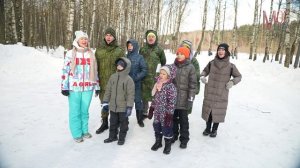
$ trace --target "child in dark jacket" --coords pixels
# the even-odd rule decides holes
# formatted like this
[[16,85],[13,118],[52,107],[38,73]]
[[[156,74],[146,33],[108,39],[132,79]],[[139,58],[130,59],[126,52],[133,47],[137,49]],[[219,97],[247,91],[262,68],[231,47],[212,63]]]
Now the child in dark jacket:
[[128,54],[127,52],[127,57],[131,62],[131,69],[129,74],[130,76],[133,80],[135,84],[135,98],[134,102],[135,102],[136,115],[137,121],[140,127],[144,127],[143,118],[144,120],[143,114],[142,90],[142,80],[147,74],[147,66],[145,61],[142,55],[139,54],[139,46],[137,41],[133,39],[131,39],[127,41],[127,48]]
[[[116,60],[117,72],[110,76],[109,80],[107,84],[104,96],[102,105],[103,109],[107,109],[107,110],[103,110],[108,112],[109,109],[111,117],[110,118],[109,137],[103,141],[106,143],[110,143],[114,141],[118,140],[118,145],[124,145],[126,136],[128,129],[128,118],[131,114],[132,109],[134,101],[135,90],[134,83],[131,77],[128,75],[131,67],[131,63],[126,57],[121,57]],[[117,138],[118,130],[120,126],[119,138]]]
[[196,92],[197,84],[197,80],[195,68],[191,63],[189,59],[190,53],[189,49],[185,47],[178,47],[176,54],[176,58],[174,64],[177,68],[176,79],[175,77],[174,83],[177,89],[177,97],[176,108],[174,112],[173,120],[174,124],[173,129],[174,137],[172,141],[173,143],[177,140],[180,132],[180,138],[179,136],[180,144],[180,148],[185,149],[189,140],[189,128],[188,113],[188,109],[191,109],[192,107]]
[[[203,102],[202,111],[202,117],[206,122],[206,128],[203,133],[204,136],[217,137],[217,130],[220,122],[224,122],[226,114],[228,102],[229,89],[234,85],[238,84],[241,80],[242,76],[234,64],[230,63],[229,56],[230,56],[229,47],[227,43],[223,43],[218,46],[217,50],[217,54],[213,60],[209,62],[202,72],[200,77],[201,82],[205,84],[204,98]],[[210,76],[208,82],[206,76]]]
[[168,65],[169,66],[164,66],[160,68],[160,72],[159,77],[156,77],[157,81],[154,86],[152,92],[153,99],[151,105],[149,109],[148,117],[150,120],[154,114],[153,126],[156,140],[155,143],[151,148],[151,150],[155,151],[162,146],[162,136],[164,136],[165,142],[165,147],[163,151],[164,154],[169,154],[171,150],[171,141],[173,137],[173,114],[175,109],[177,92],[175,85],[172,82],[176,75],[176,67]]

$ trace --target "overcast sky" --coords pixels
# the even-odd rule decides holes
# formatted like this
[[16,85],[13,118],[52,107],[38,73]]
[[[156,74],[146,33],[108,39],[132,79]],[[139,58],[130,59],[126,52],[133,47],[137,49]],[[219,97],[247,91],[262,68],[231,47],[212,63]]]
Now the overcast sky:
[[[185,14],[184,22],[182,26],[181,27],[181,31],[186,31],[201,30],[202,28],[202,23],[203,11],[204,1],[196,0],[190,0],[189,4],[187,8],[187,12]],[[246,24],[252,24],[253,22],[254,12],[253,14],[254,8],[255,0],[238,0],[238,6],[237,24],[238,26]],[[227,2],[226,6],[225,23],[225,29],[231,29],[233,28],[234,20],[234,9],[233,0],[226,0]],[[208,9],[207,22],[206,29],[212,29],[215,15],[215,8],[217,0],[209,0]],[[267,13],[269,15],[270,4],[271,0],[263,0],[263,8]],[[222,0],[221,23],[220,27],[222,30],[223,20],[224,8],[225,0]],[[278,1],[280,0],[274,0],[274,3],[273,10],[277,10],[278,6]]]

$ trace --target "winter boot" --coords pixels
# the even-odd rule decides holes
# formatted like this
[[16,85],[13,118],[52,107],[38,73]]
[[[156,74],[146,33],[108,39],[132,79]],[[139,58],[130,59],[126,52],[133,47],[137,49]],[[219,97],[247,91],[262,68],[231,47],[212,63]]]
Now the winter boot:
[[164,154],[169,154],[171,150],[171,143],[172,145],[171,139],[166,139],[165,137],[165,147],[163,151]]
[[171,143],[175,143],[178,139],[178,134],[176,137],[175,134],[171,140]]
[[143,112],[140,110],[136,110],[136,115],[138,124],[140,127],[144,127],[143,118],[144,120],[143,116]]
[[102,119],[102,124],[99,129],[96,130],[96,134],[99,134],[103,132],[109,128],[108,125],[108,117],[106,117]]
[[156,151],[161,147],[162,147],[162,137],[156,137],[156,139],[155,143],[151,148],[151,150]]
[[217,131],[219,123],[214,123],[213,126],[211,134],[210,132],[210,137],[214,137],[213,138],[217,136]]
[[184,149],[187,148],[187,143],[183,142],[182,143],[181,141],[180,148]]
[[113,138],[110,137],[106,139],[105,138],[104,143],[110,143],[118,140],[118,138],[117,137]]
[[205,136],[207,136],[212,132],[210,130],[206,128],[203,132],[204,137]]

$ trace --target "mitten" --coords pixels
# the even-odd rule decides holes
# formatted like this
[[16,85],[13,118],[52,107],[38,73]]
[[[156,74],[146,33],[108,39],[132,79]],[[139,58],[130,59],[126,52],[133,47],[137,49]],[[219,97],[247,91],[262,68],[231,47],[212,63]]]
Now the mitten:
[[127,107],[126,110],[126,117],[129,117],[131,115],[132,111],[132,107]]
[[191,110],[193,106],[193,101],[188,100],[188,102],[187,106],[188,110]]
[[104,102],[101,104],[102,110],[102,111],[107,113],[108,111],[109,113],[109,106],[108,102]]
[[148,113],[148,119],[150,119],[151,120],[153,116],[154,108],[153,106],[150,106]]
[[100,90],[96,90],[95,93],[95,97],[98,97],[100,93]]
[[206,84],[207,82],[207,78],[204,76],[203,75],[200,79],[203,84]]
[[61,93],[65,96],[69,96],[69,90],[62,90]]
[[228,90],[234,85],[233,81],[230,80],[226,85],[226,89]]
[[164,122],[165,120],[165,124],[163,125],[167,126],[171,126],[173,119],[173,115],[171,113],[167,112],[165,115]]

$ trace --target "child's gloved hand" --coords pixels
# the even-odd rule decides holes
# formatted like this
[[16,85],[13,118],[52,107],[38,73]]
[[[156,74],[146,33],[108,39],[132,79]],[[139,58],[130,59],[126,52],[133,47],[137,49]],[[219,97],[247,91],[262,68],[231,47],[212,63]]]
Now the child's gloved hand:
[[132,107],[127,107],[126,110],[126,117],[129,117],[131,115],[132,111]]
[[108,102],[104,102],[102,104],[101,103],[102,111],[106,113],[109,112],[109,106]]
[[154,108],[153,106],[150,106],[148,113],[148,119],[150,119],[151,120],[153,116]]
[[100,90],[95,90],[95,97],[98,97],[100,93]]
[[207,82],[207,78],[204,76],[203,75],[200,79],[203,84],[206,84]]
[[62,90],[61,93],[65,96],[69,96],[69,90]]
[[226,85],[226,89],[228,90],[234,85],[233,81],[230,80]]

